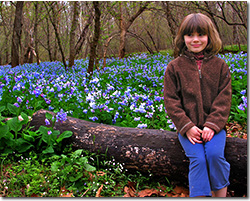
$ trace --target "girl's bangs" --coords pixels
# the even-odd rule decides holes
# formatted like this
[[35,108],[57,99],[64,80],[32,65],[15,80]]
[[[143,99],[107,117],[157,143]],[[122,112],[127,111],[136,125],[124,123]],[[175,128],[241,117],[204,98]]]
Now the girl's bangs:
[[208,34],[208,26],[205,20],[200,18],[200,19],[196,17],[195,17],[191,18],[191,19],[187,21],[186,25],[183,31],[183,35],[186,35],[191,34],[195,32],[199,33],[200,34]]

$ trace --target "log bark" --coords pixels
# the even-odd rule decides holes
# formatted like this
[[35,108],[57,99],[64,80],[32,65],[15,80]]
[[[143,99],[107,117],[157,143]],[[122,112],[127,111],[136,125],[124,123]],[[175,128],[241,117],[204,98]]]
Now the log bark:
[[[76,148],[88,150],[93,153],[107,153],[108,156],[113,156],[118,161],[125,164],[124,167],[130,170],[137,170],[143,172],[150,172],[157,176],[166,177],[171,181],[175,181],[188,185],[188,171],[189,161],[184,152],[180,144],[176,133],[174,132],[152,129],[144,129],[120,127],[96,123],[78,119],[73,117],[69,117],[64,123],[57,122],[55,125],[55,129],[59,130],[61,133],[66,130],[69,130],[73,132],[72,137],[66,142],[71,144]],[[226,140],[225,157],[231,166],[230,179],[230,184],[229,189],[233,189],[237,193],[242,195],[247,193],[247,140],[238,138],[228,138]],[[41,125],[45,126],[45,114],[48,112],[54,115],[54,113],[41,109],[32,116],[31,126],[34,126],[34,130],[38,129]]]

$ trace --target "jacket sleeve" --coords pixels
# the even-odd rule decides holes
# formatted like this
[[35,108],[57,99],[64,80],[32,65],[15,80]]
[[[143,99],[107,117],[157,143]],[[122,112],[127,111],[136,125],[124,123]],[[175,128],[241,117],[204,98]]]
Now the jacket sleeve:
[[204,125],[202,125],[212,129],[217,133],[222,130],[225,126],[229,116],[231,107],[232,90],[231,83],[231,76],[230,71],[226,63],[224,62],[223,61],[222,67],[219,85],[219,89],[218,94],[214,101],[213,101],[211,109],[209,114]]
[[194,124],[186,114],[186,113],[183,108],[181,99],[180,90],[181,89],[180,82],[178,82],[178,77],[174,71],[174,67],[172,66],[170,62],[165,72],[164,81],[164,102],[165,108],[167,111],[167,113],[175,125],[177,129],[178,132],[182,135],[184,135],[188,130],[194,126],[196,126]]

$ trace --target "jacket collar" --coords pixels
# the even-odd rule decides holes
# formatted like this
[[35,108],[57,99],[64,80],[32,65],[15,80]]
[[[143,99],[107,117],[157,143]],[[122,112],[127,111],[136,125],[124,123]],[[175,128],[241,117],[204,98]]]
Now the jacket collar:
[[191,59],[192,60],[197,60],[197,57],[199,54],[204,55],[204,56],[205,57],[201,58],[205,60],[211,58],[213,55],[206,53],[208,52],[194,53],[187,50],[185,50],[182,52],[184,53],[179,56],[184,56]]

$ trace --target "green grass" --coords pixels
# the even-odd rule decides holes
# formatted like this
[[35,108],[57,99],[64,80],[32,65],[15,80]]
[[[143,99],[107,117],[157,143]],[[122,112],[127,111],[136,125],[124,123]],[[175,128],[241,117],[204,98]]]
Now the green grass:
[[228,45],[224,46],[224,50],[226,51],[230,51],[237,52],[243,51],[247,52],[247,45],[240,44],[242,45],[240,45],[241,49],[242,50],[240,50],[238,45]]

